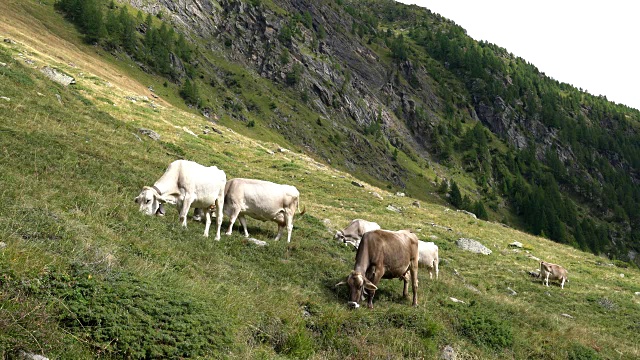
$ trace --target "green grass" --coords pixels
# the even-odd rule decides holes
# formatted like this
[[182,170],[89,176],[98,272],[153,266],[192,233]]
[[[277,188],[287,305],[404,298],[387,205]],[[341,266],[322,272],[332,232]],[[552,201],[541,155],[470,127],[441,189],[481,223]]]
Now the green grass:
[[[281,144],[252,140],[218,125],[223,134],[201,135],[207,120],[167,104],[156,113],[146,103],[122,101],[124,95],[149,78],[131,69],[123,81],[110,87],[88,74],[86,80],[77,75],[87,69],[63,68],[79,80],[78,86],[67,88],[54,84],[16,58],[21,48],[0,44],[0,90],[11,102],[0,101],[0,240],[7,245],[0,250],[0,357],[13,358],[19,349],[61,359],[114,358],[311,358],[315,359],[436,358],[445,344],[455,346],[460,358],[535,359],[632,359],[640,357],[637,336],[640,326],[639,270],[596,265],[606,260],[492,223],[476,220],[438,205],[423,202],[421,208],[412,207],[413,198],[397,196],[367,183],[363,189],[350,184],[355,179],[294,152],[269,154]],[[132,201],[143,185],[153,184],[172,160],[183,157],[223,168],[229,177],[259,178],[297,186],[307,213],[296,218],[291,244],[274,241],[277,225],[249,219],[249,234],[270,244],[261,248],[247,242],[237,231],[218,242],[202,237],[202,223],[189,222],[187,230],[179,227],[176,210],[170,208],[165,218],[142,216]],[[354,252],[332,241],[333,232],[358,217],[374,220],[389,229],[413,228],[422,240],[435,241],[442,257],[440,281],[430,281],[425,271],[420,272],[419,306],[413,309],[403,296],[400,281],[383,279],[371,310],[348,311],[346,288],[333,288],[353,267]],[[539,265],[524,250],[515,252],[506,245],[515,240],[527,244],[532,255],[568,267],[570,281],[563,291],[556,285],[546,288],[526,273]],[[495,252],[486,257],[460,251],[454,243],[460,236],[478,239]],[[139,127],[151,128],[162,136],[157,142],[137,133]],[[107,69],[120,69],[97,55],[87,55]],[[402,215],[385,210],[388,203],[403,209]],[[431,223],[451,227],[453,231],[432,227]],[[370,195],[373,190],[384,196],[384,201]],[[517,296],[508,295],[507,286],[518,292]],[[466,304],[454,303],[448,297],[464,300]],[[188,135],[183,126],[200,136]],[[53,61],[36,55],[39,61]],[[423,180],[432,181],[431,172]]]

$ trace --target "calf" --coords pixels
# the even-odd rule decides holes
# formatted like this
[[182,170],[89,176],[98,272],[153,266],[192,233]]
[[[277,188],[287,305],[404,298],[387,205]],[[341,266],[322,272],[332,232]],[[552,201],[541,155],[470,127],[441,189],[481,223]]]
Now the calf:
[[562,267],[562,266],[542,261],[540,263],[540,275],[539,275],[542,279],[543,285],[546,281],[546,286],[549,287],[549,280],[561,280],[561,288],[563,289],[565,282],[568,281],[568,271]]
[[[148,215],[163,215],[164,211],[162,207],[163,203],[177,204],[180,215],[180,221],[183,227],[187,226],[187,215],[190,207],[196,207],[210,209],[215,206],[217,211],[217,227],[215,240],[220,240],[220,229],[222,221],[222,216],[226,175],[223,171],[214,166],[206,167],[195,162],[184,160],[176,160],[170,164],[164,174],[151,187],[145,186],[134,201],[140,205],[139,210]],[[206,221],[204,236],[209,236],[209,230],[211,222],[211,216],[210,211],[205,211]]]
[[397,231],[375,230],[367,232],[363,235],[357,251],[354,269],[347,277],[345,281],[339,283],[335,286],[347,284],[350,290],[350,300],[347,304],[353,308],[359,308],[358,303],[365,289],[368,300],[368,308],[374,308],[372,303],[380,278],[399,278],[404,280],[403,296],[408,297],[408,284],[405,274],[409,271],[411,275],[411,279],[413,295],[413,306],[417,306],[418,268],[418,240],[416,235],[408,231]]
[[346,244],[349,244],[353,246],[357,249],[359,245],[361,238],[363,234],[369,231],[381,229],[381,227],[376,223],[361,219],[355,219],[343,230],[337,231],[334,238]]
[[419,265],[428,268],[431,280],[433,277],[434,272],[436,279],[438,279],[439,269],[438,270],[439,260],[438,247],[434,242],[430,242],[418,241],[419,261]]

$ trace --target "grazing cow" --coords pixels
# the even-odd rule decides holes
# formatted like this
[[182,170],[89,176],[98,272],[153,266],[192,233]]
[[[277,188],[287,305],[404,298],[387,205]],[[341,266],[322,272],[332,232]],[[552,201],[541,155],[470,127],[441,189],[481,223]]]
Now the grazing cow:
[[404,280],[403,296],[408,297],[408,284],[405,274],[409,271],[411,275],[413,298],[412,306],[417,306],[418,268],[418,240],[416,235],[407,230],[397,231],[376,230],[364,233],[357,251],[354,269],[347,277],[345,281],[336,284],[336,286],[347,284],[350,290],[350,300],[347,304],[354,309],[359,307],[358,301],[362,298],[365,289],[368,299],[368,307],[373,308],[372,300],[377,289],[377,285],[381,278],[391,279],[399,278]]
[[433,276],[434,271],[436,279],[438,279],[439,271],[438,267],[439,263],[438,247],[434,242],[429,242],[419,241],[418,245],[419,257],[419,265],[428,268],[431,280]]
[[[195,207],[211,209],[215,206],[217,210],[217,228],[215,240],[219,240],[224,198],[224,189],[226,181],[226,173],[215,166],[206,167],[195,162],[184,160],[177,160],[171,163],[161,178],[150,187],[145,186],[135,200],[140,206],[139,210],[148,215],[163,215],[162,203],[177,204],[183,228],[187,226],[187,215],[190,207]],[[210,211],[205,211],[206,221],[204,236],[209,236],[209,230],[211,222],[211,216]]]
[[339,241],[341,241],[345,244],[349,244],[353,246],[357,249],[359,245],[361,238],[363,234],[369,231],[381,229],[381,228],[377,223],[364,220],[360,219],[355,219],[343,230],[337,231],[334,238]]
[[[231,218],[227,235],[231,234],[234,223],[238,218],[243,227],[245,237],[249,237],[247,229],[245,215],[263,221],[275,221],[278,225],[278,233],[275,240],[279,240],[282,234],[283,228],[287,226],[287,241],[290,242],[293,225],[293,218],[299,204],[299,192],[294,186],[277,184],[272,182],[252,179],[237,178],[227,181],[225,188],[224,213]],[[304,214],[304,208],[300,214]]]
[[543,285],[546,280],[546,286],[549,287],[549,279],[556,280],[561,280],[561,288],[563,289],[566,280],[568,282],[568,271],[562,267],[562,266],[542,261],[540,263],[540,273],[539,275],[542,279]]

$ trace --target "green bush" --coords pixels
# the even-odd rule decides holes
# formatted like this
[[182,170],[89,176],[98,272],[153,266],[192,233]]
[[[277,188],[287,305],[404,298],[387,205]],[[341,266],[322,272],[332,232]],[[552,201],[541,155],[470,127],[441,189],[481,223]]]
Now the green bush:
[[474,313],[469,317],[461,319],[459,326],[459,332],[468,338],[474,343],[481,346],[486,346],[495,349],[499,349],[511,347],[513,343],[513,337],[511,328],[509,324],[494,318],[486,314],[478,314]]
[[583,345],[579,343],[573,343],[571,347],[569,348],[567,356],[567,360],[597,360],[602,359],[600,355],[594,350]]

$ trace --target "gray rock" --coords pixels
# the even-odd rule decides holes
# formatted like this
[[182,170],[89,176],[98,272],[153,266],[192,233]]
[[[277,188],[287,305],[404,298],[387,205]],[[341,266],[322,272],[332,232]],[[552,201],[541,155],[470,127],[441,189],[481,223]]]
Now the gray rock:
[[371,192],[372,195],[377,198],[381,200],[383,200],[383,198],[379,193],[375,192]]
[[420,202],[417,200],[413,202],[412,205],[418,208],[422,207],[421,206]]
[[5,38],[4,41],[6,43],[11,44],[15,44],[17,43],[13,40],[9,38]]
[[76,84],[76,80],[72,77],[66,74],[65,74],[58,70],[47,66],[46,66],[41,69],[41,71],[43,74],[52,80],[61,84],[65,86]]
[[523,244],[517,241],[513,241],[515,242],[509,244],[509,246],[513,247],[522,248],[523,246]]
[[391,205],[389,205],[385,208],[390,211],[397,212],[395,213],[400,213],[401,211],[401,209],[394,206],[390,204]]
[[161,136],[159,134],[152,130],[143,128],[139,128],[138,131],[139,132],[144,135],[146,135],[150,138],[155,141],[157,141],[159,140]]
[[470,284],[465,284],[465,287],[471,291],[475,293],[480,294],[481,292],[481,291],[472,285]]
[[5,242],[0,242],[0,250],[5,248],[7,245]]
[[395,195],[399,197],[405,197],[405,193],[401,192],[397,192]]
[[568,314],[564,313],[559,315],[562,315],[560,316],[566,317],[571,319],[575,318],[574,317]]
[[640,296],[640,292],[636,292],[634,293],[636,296]]
[[512,289],[509,287],[507,287],[507,291],[508,290],[510,295],[513,296],[517,295],[517,292]]
[[254,243],[256,245],[260,246],[264,246],[268,245],[268,243],[264,241],[259,240],[254,238],[247,238],[246,240],[249,242]]
[[8,97],[2,96],[0,96],[0,99],[8,101],[8,102],[12,100]]
[[364,187],[364,185],[356,181],[351,181],[351,184],[358,187]]
[[475,240],[466,238],[461,238],[456,241],[456,245],[464,250],[472,252],[481,254],[488,255],[493,252],[485,246],[479,242]]
[[59,104],[63,105],[63,103],[60,95],[59,94],[55,94],[56,97],[59,103]]
[[48,358],[41,355],[34,354],[32,353],[28,353],[24,351],[20,350],[18,358],[20,359],[29,360],[49,360]]
[[440,358],[440,359],[445,360],[456,360],[457,358],[457,354],[454,348],[450,345],[446,345],[442,351]]
[[467,303],[463,301],[453,297],[450,297],[450,299],[452,302],[465,304]]
[[3,62],[0,62],[0,67],[5,67],[7,64]]
[[468,215],[475,219],[477,219],[477,216],[475,214],[465,210],[457,210],[457,212],[460,212]]

